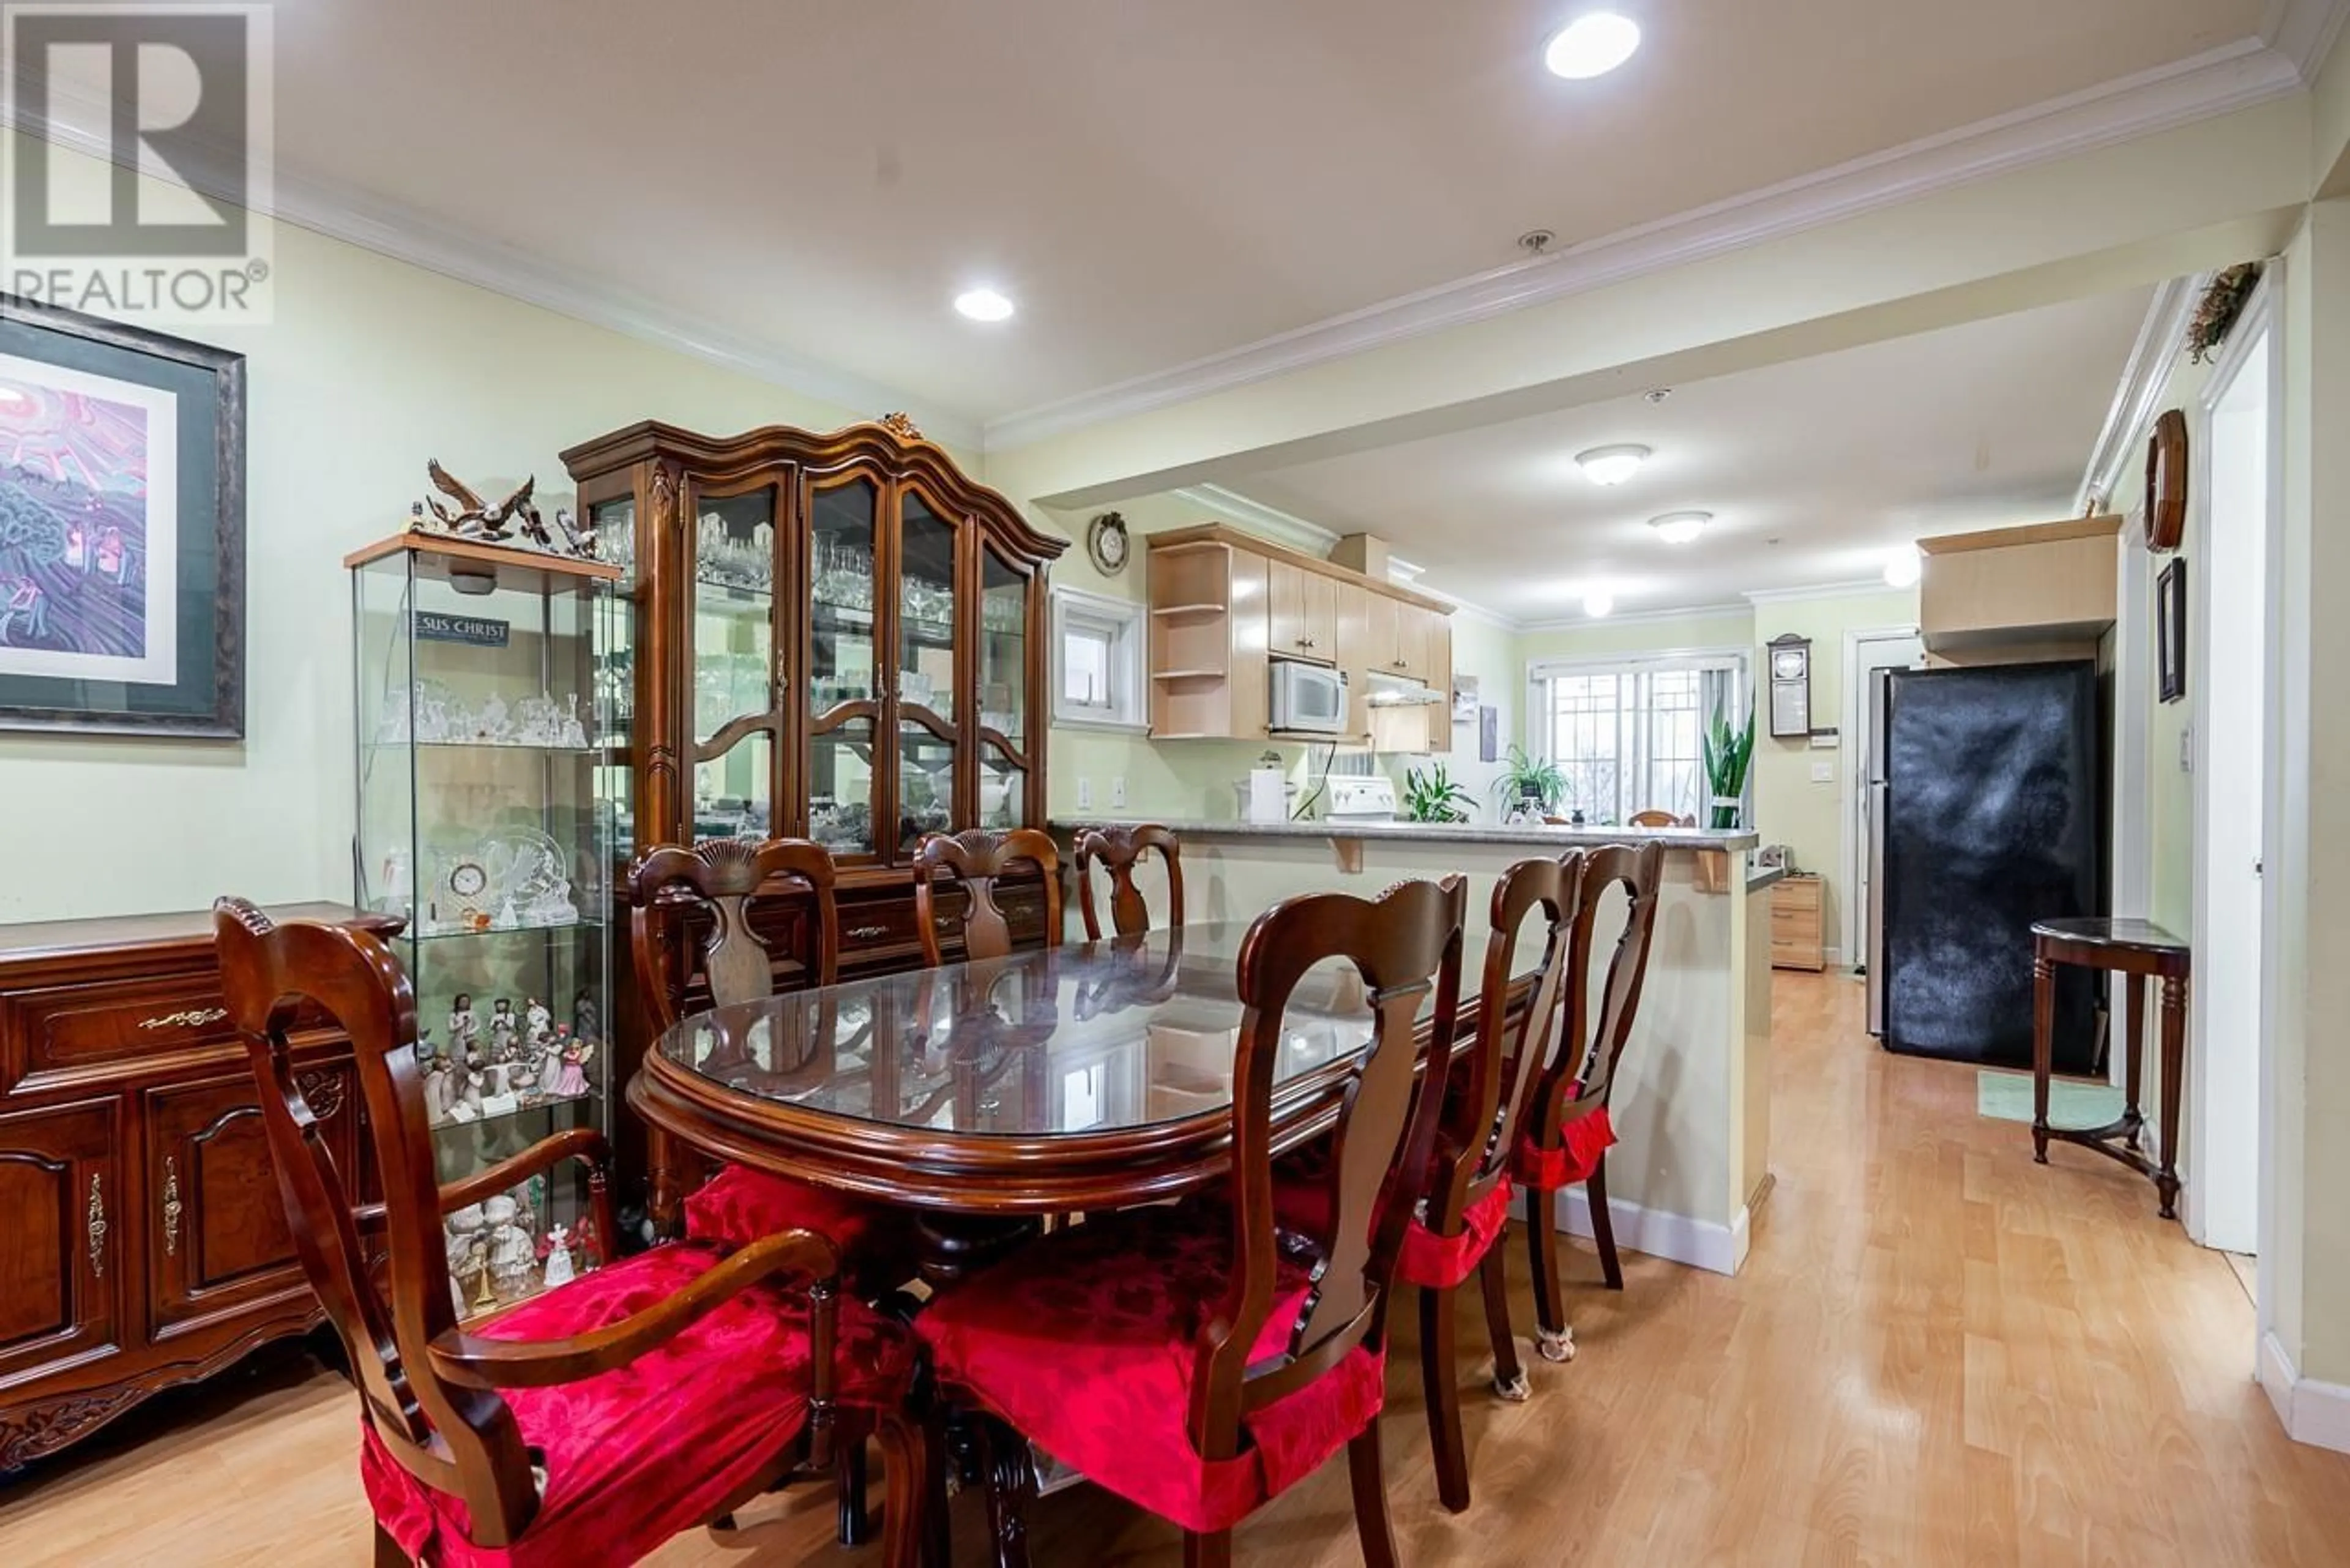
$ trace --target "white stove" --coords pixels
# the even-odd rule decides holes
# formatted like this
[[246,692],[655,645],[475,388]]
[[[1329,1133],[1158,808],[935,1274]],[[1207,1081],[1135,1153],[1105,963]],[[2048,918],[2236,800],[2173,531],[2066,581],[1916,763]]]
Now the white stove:
[[1334,777],[1327,778],[1327,801],[1324,815],[1326,820],[1347,822],[1393,821],[1397,815],[1398,800],[1392,779],[1383,776]]

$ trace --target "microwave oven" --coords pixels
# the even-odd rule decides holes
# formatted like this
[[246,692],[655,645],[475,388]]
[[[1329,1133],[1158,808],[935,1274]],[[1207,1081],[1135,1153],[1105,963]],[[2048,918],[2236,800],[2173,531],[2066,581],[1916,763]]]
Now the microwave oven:
[[1269,664],[1271,684],[1269,726],[1273,731],[1336,735],[1345,731],[1348,708],[1345,674],[1331,669],[1278,659]]

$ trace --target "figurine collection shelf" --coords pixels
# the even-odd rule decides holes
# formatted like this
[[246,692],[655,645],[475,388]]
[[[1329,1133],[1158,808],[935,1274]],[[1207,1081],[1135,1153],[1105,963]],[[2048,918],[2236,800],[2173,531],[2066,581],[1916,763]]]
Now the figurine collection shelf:
[[[417,998],[419,1064],[441,1180],[465,1178],[556,1131],[588,1125],[611,1131],[612,893],[627,741],[625,639],[619,566],[409,532],[352,555],[359,830],[354,847],[359,905],[404,922],[396,944]],[[600,1254],[615,1240],[584,1235],[585,1185],[568,1176],[534,1180],[447,1217],[445,1228],[460,1314],[507,1304]]]

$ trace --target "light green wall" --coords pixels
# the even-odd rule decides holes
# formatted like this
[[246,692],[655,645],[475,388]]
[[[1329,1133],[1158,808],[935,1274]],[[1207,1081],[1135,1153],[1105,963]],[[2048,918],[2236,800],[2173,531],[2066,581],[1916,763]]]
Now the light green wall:
[[[1789,844],[1799,867],[1823,877],[1823,940],[1831,949],[1839,946],[1846,895],[1842,869],[1846,802],[1856,781],[1847,777],[1843,749],[1814,749],[1803,740],[1771,738],[1766,710],[1759,718],[1753,772],[1759,830],[1764,841]],[[1754,639],[1759,648],[1790,633],[1811,639],[1811,722],[1815,729],[1840,727],[1844,722],[1844,639],[1848,632],[1917,625],[1918,618],[1918,591],[1913,588],[1760,604],[1755,611]],[[1832,776],[1825,782],[1813,778],[1814,765],[1828,763]]]
[[[0,735],[0,921],[195,909],[229,891],[273,901],[350,896],[353,797],[350,591],[342,555],[402,526],[430,457],[487,493],[536,474],[543,505],[569,491],[557,454],[564,447],[648,416],[720,433],[780,421],[830,428],[881,410],[841,409],[288,225],[276,227],[273,324],[187,333],[248,357],[246,737],[240,743]],[[104,166],[60,151],[56,163],[68,180],[102,180]]]
[[[2193,778],[2180,762],[2183,743],[2193,724],[2199,694],[2194,682],[2178,701],[2162,703],[2151,678],[2148,683],[2147,774],[2147,833],[2142,850],[2149,868],[2148,918],[2170,930],[2184,935],[2191,930],[2194,892]],[[2156,412],[2175,408],[2192,411],[2210,374],[2210,367],[2196,365],[2181,353],[2171,366]],[[2154,669],[2155,579],[2168,558],[2155,561],[2137,620],[2150,670]],[[2129,491],[2137,475],[2134,469],[2126,472],[2122,493],[2112,502],[2117,509],[2128,510],[2139,498]],[[2188,560],[2189,583],[2196,582],[2195,542],[2183,540],[2177,557]]]

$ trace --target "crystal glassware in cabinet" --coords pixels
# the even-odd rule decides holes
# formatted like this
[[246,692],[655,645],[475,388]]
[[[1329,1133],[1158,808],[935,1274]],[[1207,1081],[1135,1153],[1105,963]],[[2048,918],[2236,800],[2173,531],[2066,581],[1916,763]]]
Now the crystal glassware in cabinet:
[[[416,996],[424,1108],[442,1182],[464,1178],[569,1127],[610,1127],[611,870],[628,771],[612,754],[626,743],[626,630],[616,590],[623,566],[410,533],[351,556],[357,680],[357,881],[359,904],[405,921],[395,943]],[[598,1260],[618,1239],[593,1236],[581,1178],[563,1174],[535,1179],[446,1218],[458,1309],[465,1314],[510,1303]]]

